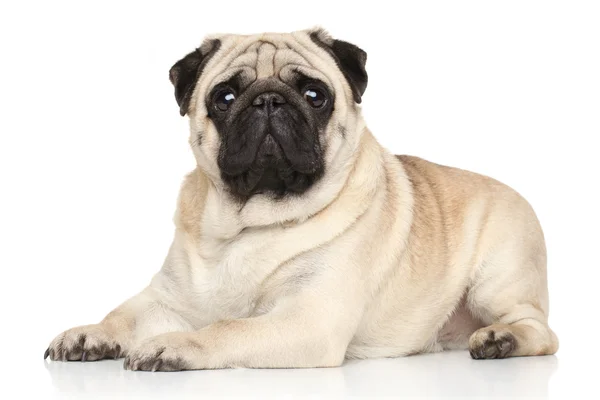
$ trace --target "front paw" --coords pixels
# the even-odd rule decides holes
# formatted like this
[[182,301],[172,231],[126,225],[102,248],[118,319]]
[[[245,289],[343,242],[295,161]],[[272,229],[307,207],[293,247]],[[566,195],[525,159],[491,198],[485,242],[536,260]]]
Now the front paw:
[[198,354],[200,347],[193,339],[189,333],[179,332],[159,335],[146,340],[131,350],[125,359],[124,364],[125,369],[136,371],[176,371],[197,369],[192,361]]
[[44,354],[44,359],[49,358],[54,361],[94,361],[104,359],[116,359],[123,356],[123,352],[121,346],[103,326],[97,324],[78,327],[66,331],[56,337],[52,342]]

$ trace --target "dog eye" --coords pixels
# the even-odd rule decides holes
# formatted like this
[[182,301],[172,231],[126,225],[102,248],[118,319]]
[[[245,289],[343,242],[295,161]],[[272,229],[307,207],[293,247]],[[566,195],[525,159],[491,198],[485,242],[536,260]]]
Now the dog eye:
[[221,111],[227,111],[230,106],[234,101],[235,97],[234,93],[233,93],[229,91],[226,91],[221,93],[216,97],[215,104],[216,108]]
[[325,104],[326,100],[324,93],[317,89],[309,89],[305,91],[304,96],[305,99],[312,107],[317,108],[321,107]]

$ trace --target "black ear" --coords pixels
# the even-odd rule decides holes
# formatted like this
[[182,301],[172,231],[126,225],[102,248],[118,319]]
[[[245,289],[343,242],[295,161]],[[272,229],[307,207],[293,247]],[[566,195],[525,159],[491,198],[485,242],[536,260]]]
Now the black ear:
[[175,89],[175,97],[180,109],[181,116],[184,116],[188,111],[191,97],[196,84],[207,62],[219,48],[221,43],[218,39],[205,41],[201,47],[190,53],[173,65],[169,72],[169,78]]
[[365,68],[367,57],[367,53],[353,44],[339,40],[331,39],[325,31],[321,30],[310,32],[311,39],[318,45],[330,53],[347,80],[352,90],[354,99],[356,103],[361,103],[361,98],[366,89],[368,81],[368,76]]

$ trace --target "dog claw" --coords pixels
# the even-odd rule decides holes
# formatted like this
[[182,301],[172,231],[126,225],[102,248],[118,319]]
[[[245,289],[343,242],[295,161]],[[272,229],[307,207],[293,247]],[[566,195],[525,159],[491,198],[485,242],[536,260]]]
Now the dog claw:
[[87,352],[85,351],[84,350],[81,358],[81,361],[84,362],[86,361]]
[[50,348],[47,348],[44,354],[44,360],[47,359],[50,354]]

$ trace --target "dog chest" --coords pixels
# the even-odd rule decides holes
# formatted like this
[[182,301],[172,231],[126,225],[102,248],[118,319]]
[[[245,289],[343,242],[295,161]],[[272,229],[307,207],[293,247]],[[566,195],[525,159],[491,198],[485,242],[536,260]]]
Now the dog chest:
[[274,247],[275,235],[256,234],[248,232],[233,240],[229,241],[206,240],[189,255],[190,265],[190,282],[188,298],[197,310],[202,310],[199,314],[203,316],[202,324],[206,324],[221,320],[248,317],[254,309],[256,300],[260,295],[262,283],[281,263],[281,258],[268,249]]

